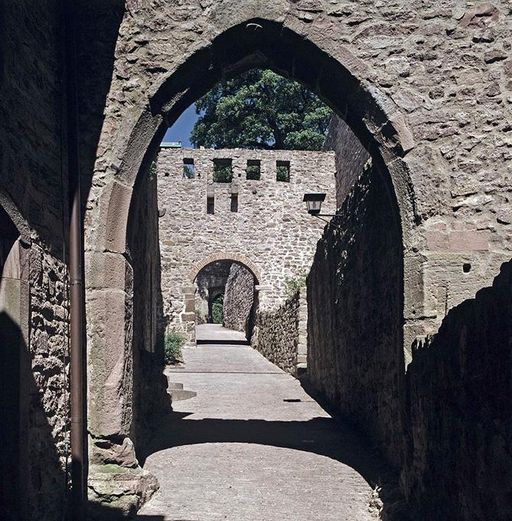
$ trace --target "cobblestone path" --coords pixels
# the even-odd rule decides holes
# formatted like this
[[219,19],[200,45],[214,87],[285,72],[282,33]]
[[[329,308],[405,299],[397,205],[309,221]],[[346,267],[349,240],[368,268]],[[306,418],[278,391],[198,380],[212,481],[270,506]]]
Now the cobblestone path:
[[161,488],[140,512],[140,519],[176,521],[362,521],[378,519],[377,508],[372,505],[372,488],[359,472],[371,459],[359,443],[355,435],[335,422],[302,388],[298,381],[272,364],[251,348],[245,346],[206,345],[184,350],[185,366],[167,371],[170,382],[183,384],[185,389],[196,391],[197,397],[173,403],[174,412],[164,419],[154,439],[154,452],[146,459],[145,468],[157,476]]

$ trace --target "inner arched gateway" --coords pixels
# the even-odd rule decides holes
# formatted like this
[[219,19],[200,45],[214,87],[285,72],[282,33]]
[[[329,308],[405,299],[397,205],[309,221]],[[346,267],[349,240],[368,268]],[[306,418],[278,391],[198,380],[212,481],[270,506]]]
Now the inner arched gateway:
[[[136,216],[137,211],[144,213],[144,186],[152,181],[141,173],[148,172],[166,128],[195,100],[223,77],[231,77],[252,67],[263,66],[304,83],[330,105],[339,117],[337,124],[348,137],[353,150],[362,150],[372,161],[360,186],[361,167],[353,165],[349,185],[338,189],[342,213],[360,216],[363,245],[351,262],[351,270],[359,283],[342,289],[331,283],[325,290],[336,300],[336,292],[347,292],[355,299],[362,298],[389,275],[390,284],[382,286],[380,297],[388,296],[387,312],[377,315],[362,303],[357,314],[346,313],[343,318],[350,332],[345,339],[348,344],[362,341],[361,357],[373,359],[377,370],[370,380],[348,387],[337,375],[341,366],[329,358],[332,347],[320,342],[312,367],[325,382],[321,389],[336,406],[347,409],[379,439],[390,460],[399,467],[402,455],[404,345],[409,346],[414,325],[403,326],[404,279],[404,263],[412,259],[409,230],[414,226],[414,204],[407,172],[400,158],[412,144],[407,128],[395,112],[387,113],[385,100],[377,97],[362,81],[361,65],[349,55],[335,56],[326,51],[328,43],[322,47],[275,22],[264,20],[249,20],[223,32],[204,48],[191,52],[186,60],[171,73],[161,78],[147,105],[138,106],[139,115],[127,142],[120,142],[116,156],[120,158],[115,176],[103,178],[99,205],[95,206],[87,220],[93,224],[86,237],[88,264],[101,294],[90,288],[88,300],[90,367],[90,429],[95,441],[93,459],[98,462],[114,460],[137,438],[135,425],[157,409],[157,404],[165,402],[164,382],[147,376],[161,371],[161,347],[146,357],[147,347],[142,348],[146,362],[137,363],[139,349],[133,333],[137,309],[146,309],[146,323],[155,324],[157,313],[147,317],[147,295],[158,290],[151,270],[141,274],[146,290],[135,291],[140,261],[151,249],[146,246],[130,247],[130,241],[141,241],[141,234],[134,231],[143,220]],[[151,399],[136,398],[147,381],[162,383],[147,389]],[[101,317],[106,335],[96,335],[96,317]],[[371,211],[361,211],[360,201],[372,201]],[[339,243],[339,229],[331,226],[329,232]],[[378,315],[377,323],[362,330],[355,323],[368,325]],[[372,242],[364,237],[372,237],[380,241],[374,252]],[[352,359],[350,368],[358,366],[360,360]],[[124,311],[133,306],[133,317]],[[337,269],[332,258],[333,277]],[[373,259],[368,271],[367,257]],[[114,267],[118,277],[110,276]],[[104,314],[106,308],[117,311]],[[103,355],[108,344],[109,356]],[[378,369],[384,362],[386,371]],[[376,350],[375,337],[380,339]],[[129,460],[136,461],[133,453]]]
[[[222,259],[210,263],[201,268],[194,279],[196,289],[194,297],[195,305],[195,319],[194,323],[196,327],[205,324],[219,324],[230,330],[242,332],[249,341],[253,332],[258,302],[256,289],[259,283],[253,272],[243,263],[227,259]],[[196,333],[196,342],[199,340]]]

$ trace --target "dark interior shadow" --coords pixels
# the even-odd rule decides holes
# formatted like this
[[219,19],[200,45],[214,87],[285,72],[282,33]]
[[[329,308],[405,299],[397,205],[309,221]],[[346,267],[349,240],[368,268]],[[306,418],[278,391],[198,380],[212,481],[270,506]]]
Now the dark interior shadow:
[[113,0],[106,2],[99,0],[78,0],[76,4],[76,16],[79,21],[76,28],[78,72],[78,97],[80,117],[80,139],[82,195],[82,210],[85,210],[92,182],[97,149],[101,131],[104,121],[104,110],[108,93],[112,82],[115,54],[115,47],[119,33],[119,29],[125,9],[125,0]]
[[21,521],[32,520],[51,521],[61,519],[67,503],[67,476],[61,465],[52,432],[42,400],[41,391],[36,384],[30,356],[20,328],[6,312],[0,312],[0,467],[2,471],[0,475],[0,520],[5,521]]
[[503,263],[491,286],[480,289],[473,298],[465,300],[450,310],[435,335],[413,345],[413,359],[407,370],[407,425],[408,445],[402,481],[410,499],[410,504],[418,513],[417,520],[444,519],[461,519],[507,521],[512,519],[512,355],[512,261]]
[[401,499],[397,492],[397,476],[385,463],[376,449],[369,449],[361,435],[350,426],[343,425],[333,418],[317,417],[307,421],[269,421],[256,419],[246,420],[206,419],[194,420],[186,418],[193,413],[179,412],[172,412],[161,419],[159,426],[150,443],[150,454],[177,446],[211,443],[246,443],[293,449],[321,455],[340,462],[354,469],[374,488],[378,486],[380,490],[379,494],[387,513],[383,519],[397,520],[408,519],[400,515]]

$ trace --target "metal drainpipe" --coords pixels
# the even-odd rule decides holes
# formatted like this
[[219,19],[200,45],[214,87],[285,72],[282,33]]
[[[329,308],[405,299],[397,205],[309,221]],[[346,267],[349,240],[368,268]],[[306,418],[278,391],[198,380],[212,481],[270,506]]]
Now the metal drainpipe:
[[76,521],[84,521],[86,517],[87,487],[87,469],[88,465],[86,419],[86,359],[84,329],[85,309],[85,300],[83,280],[83,247],[79,155],[76,41],[75,29],[76,25],[74,2],[64,1],[66,32],[66,77],[68,166],[70,203],[69,242],[70,311],[70,341],[71,419],[71,520]]

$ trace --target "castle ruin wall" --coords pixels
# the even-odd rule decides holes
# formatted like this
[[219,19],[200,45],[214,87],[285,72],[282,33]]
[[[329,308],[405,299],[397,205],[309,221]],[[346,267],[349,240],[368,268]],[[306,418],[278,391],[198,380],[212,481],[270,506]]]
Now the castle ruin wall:
[[[164,309],[170,320],[170,327],[187,331],[195,320],[191,288],[198,273],[208,260],[234,260],[246,265],[256,275],[259,310],[277,309],[286,299],[287,280],[304,276],[309,270],[316,246],[326,223],[307,214],[303,198],[304,192],[323,192],[327,194],[323,207],[324,213],[333,213],[335,206],[334,152],[244,150],[240,149],[213,150],[161,148],[157,162],[160,244],[162,259],[162,286]],[[214,162],[219,159],[232,161],[233,180],[229,183],[213,182]],[[260,161],[260,180],[247,179],[247,161]],[[289,163],[289,182],[277,180],[277,162],[281,165]],[[189,164],[193,161],[194,178],[184,177],[184,164]],[[233,211],[233,198],[236,198],[237,211]]]

